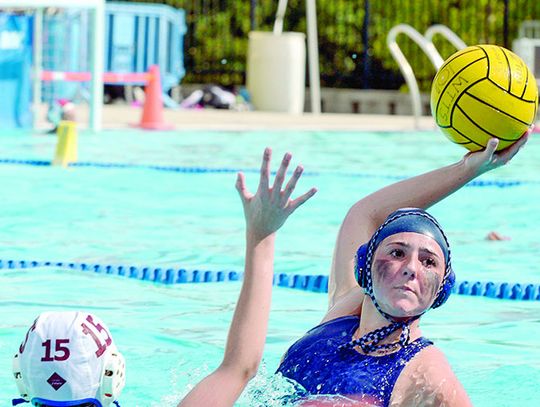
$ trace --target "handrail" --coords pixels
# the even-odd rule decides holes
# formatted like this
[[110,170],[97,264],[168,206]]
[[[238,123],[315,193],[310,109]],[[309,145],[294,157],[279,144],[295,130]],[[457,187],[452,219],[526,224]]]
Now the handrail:
[[415,127],[419,128],[419,119],[421,115],[421,105],[420,94],[418,84],[412,68],[397,43],[396,39],[399,34],[405,34],[415,42],[426,54],[431,61],[436,66],[440,66],[443,62],[442,58],[432,43],[427,41],[425,37],[412,27],[406,24],[399,24],[390,30],[387,37],[387,44],[403,75],[411,93],[412,104],[415,122]]
[[419,129],[419,120],[422,115],[420,93],[417,81],[412,68],[397,43],[396,39],[399,34],[405,34],[417,44],[424,52],[437,70],[441,67],[444,61],[431,40],[437,34],[442,35],[458,49],[466,48],[466,44],[452,31],[449,28],[442,25],[434,25],[428,28],[424,36],[411,26],[407,24],[400,24],[393,27],[389,32],[387,36],[387,44],[392,55],[398,64],[401,71],[410,90],[415,123],[415,127]]
[[[429,27],[425,32],[424,36],[429,42],[433,43],[432,39],[437,34],[441,35],[449,42],[458,50],[463,49],[467,47],[466,43],[454,32],[448,27],[441,24],[437,24]],[[441,67],[436,67],[438,70]]]

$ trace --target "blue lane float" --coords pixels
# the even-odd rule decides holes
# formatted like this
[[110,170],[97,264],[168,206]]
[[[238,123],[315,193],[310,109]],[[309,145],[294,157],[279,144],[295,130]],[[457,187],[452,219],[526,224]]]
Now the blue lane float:
[[[240,171],[246,173],[258,173],[259,169],[223,168],[197,167],[136,164],[126,163],[93,162],[77,162],[69,164],[69,167],[77,167],[86,168],[91,167],[105,169],[142,169],[169,172],[189,174],[236,173]],[[305,171],[302,176],[336,176],[354,178],[400,180],[407,179],[405,176],[397,176],[380,174],[337,172],[321,172]],[[540,181],[500,180],[474,180],[465,185],[468,187],[492,187],[505,188],[526,185],[539,185]],[[26,160],[20,159],[0,158],[0,164],[37,166],[42,167],[51,166],[51,161],[43,160]]]
[[[232,270],[221,270],[217,271],[193,269],[140,266],[66,262],[13,260],[0,260],[0,269],[22,269],[42,267],[47,267],[77,270],[84,272],[111,275],[161,284],[171,285],[178,284],[223,282],[232,281],[240,281],[243,277],[243,273]],[[528,283],[529,284],[519,283],[484,281],[457,281],[452,292],[459,295],[478,296],[499,299],[529,301],[540,301],[540,284]],[[273,285],[287,288],[320,293],[327,293],[329,280],[327,275],[309,275],[280,273],[274,275]]]

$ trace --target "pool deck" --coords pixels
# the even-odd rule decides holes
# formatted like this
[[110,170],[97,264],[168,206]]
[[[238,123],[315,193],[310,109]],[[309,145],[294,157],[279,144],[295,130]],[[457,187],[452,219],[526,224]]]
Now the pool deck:
[[[415,130],[415,123],[412,116],[398,116],[326,113],[318,115],[308,113],[300,115],[293,115],[284,113],[264,112],[240,112],[220,110],[173,111],[167,110],[164,115],[166,122],[174,124],[177,129],[234,130],[275,130],[286,129],[290,130],[353,131],[392,131]],[[435,129],[435,124],[431,117],[424,117],[419,122],[418,129]],[[109,123],[104,114],[105,123]]]
[[[163,116],[166,123],[173,125],[175,130],[222,130],[235,131],[258,130],[278,130],[285,129],[289,130],[334,131],[399,131],[434,130],[436,126],[432,118],[428,116],[422,117],[416,127],[412,116],[399,116],[356,114],[342,114],[326,113],[319,115],[310,114],[294,115],[284,113],[264,112],[241,112],[209,109],[203,110],[180,110],[164,109]],[[140,121],[143,109],[124,105],[105,105],[103,111],[103,129],[114,129],[129,128]],[[88,112],[83,107],[78,107],[77,116],[81,123],[87,123]],[[51,127],[43,120],[38,123],[38,128],[44,128]],[[40,117],[41,119],[46,117],[44,108]]]

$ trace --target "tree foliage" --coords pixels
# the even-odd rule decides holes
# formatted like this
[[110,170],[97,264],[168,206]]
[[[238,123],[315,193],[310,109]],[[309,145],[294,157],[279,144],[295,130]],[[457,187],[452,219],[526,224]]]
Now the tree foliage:
[[[422,33],[432,24],[444,24],[454,31],[468,44],[486,43],[511,46],[512,40],[517,36],[519,25],[523,20],[540,19],[540,0],[318,0],[317,4],[321,81],[323,86],[354,88],[396,89],[403,85],[403,80],[386,44],[387,33],[394,26],[401,23],[408,23]],[[185,10],[188,27],[185,54],[187,72],[184,83],[206,83],[211,82],[229,85],[244,83],[248,35],[251,27],[250,14],[251,6],[250,1],[201,0],[141,0],[146,2],[167,4]],[[428,59],[416,45],[405,36],[399,36],[398,42],[413,68],[423,90],[428,90],[435,71]],[[305,0],[289,0],[284,30],[306,32],[305,8]],[[257,30],[271,31],[278,3],[275,0],[256,0],[255,23]],[[438,36],[434,41],[444,59],[455,52],[455,48]],[[504,21],[505,11],[509,14],[506,33]]]

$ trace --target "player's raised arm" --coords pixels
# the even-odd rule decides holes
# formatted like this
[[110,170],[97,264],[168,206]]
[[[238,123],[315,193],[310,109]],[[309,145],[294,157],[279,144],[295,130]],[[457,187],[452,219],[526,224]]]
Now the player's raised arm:
[[360,245],[366,242],[388,215],[399,208],[410,207],[428,208],[459,189],[471,180],[484,173],[506,164],[512,159],[528,140],[529,129],[515,144],[497,153],[498,139],[491,139],[486,149],[473,153],[469,152],[458,162],[415,177],[404,180],[388,186],[363,198],[353,205],[343,220],[335,246],[329,282],[329,310],[341,299],[349,304],[342,304],[343,309],[335,310],[332,316],[336,317],[351,312],[356,313],[357,309],[352,309],[361,302],[363,294],[356,281],[354,274],[354,258],[356,251]]
[[286,172],[292,156],[289,153],[285,154],[272,186],[269,186],[271,150],[267,147],[263,156],[258,190],[253,194],[247,189],[243,173],[238,174],[236,185],[243,205],[246,222],[246,246],[245,269],[243,284],[229,332],[224,358],[220,366],[212,373],[200,382],[180,403],[181,407],[195,407],[206,406],[221,407],[232,406],[251,378],[255,376],[262,356],[266,336],[270,305],[273,274],[274,243],[276,232],[296,209],[315,194],[317,189],[313,188],[296,199],[290,199],[303,170],[301,166],[297,167],[287,184],[283,189]]

